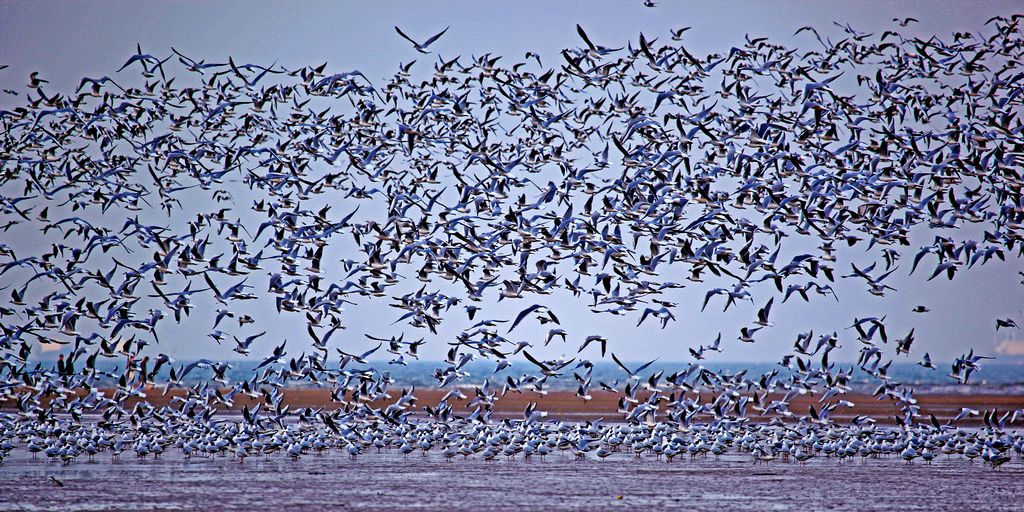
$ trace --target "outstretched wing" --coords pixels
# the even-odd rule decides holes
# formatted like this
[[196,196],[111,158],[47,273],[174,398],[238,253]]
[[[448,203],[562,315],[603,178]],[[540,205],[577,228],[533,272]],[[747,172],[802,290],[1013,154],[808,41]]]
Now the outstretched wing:
[[595,45],[591,42],[589,38],[581,26],[578,23],[576,26],[578,33],[588,46],[592,50],[596,51]]
[[612,358],[614,362],[624,370],[627,374],[632,375],[633,375],[633,372],[620,361],[614,353],[612,353]]
[[423,47],[427,47],[428,46],[434,42],[447,32],[447,31],[450,27],[451,26],[444,28],[444,30],[428,39],[423,45]]
[[532,363],[539,367],[541,370],[545,372],[549,371],[549,368],[543,363],[534,358],[530,353],[524,350],[523,352],[526,358]]
[[376,347],[372,349],[361,354],[360,359],[365,359],[381,348],[381,347],[383,343],[379,343]]
[[413,44],[418,47],[421,45],[404,33],[398,26],[394,26],[395,29],[398,34],[405,39]]
[[509,333],[527,316],[531,313],[544,306],[538,304],[534,304],[520,312],[507,332]]
[[650,361],[647,363],[639,367],[635,370],[634,374],[638,374],[640,373],[645,369],[652,365],[652,364],[658,360],[658,357],[654,360]]

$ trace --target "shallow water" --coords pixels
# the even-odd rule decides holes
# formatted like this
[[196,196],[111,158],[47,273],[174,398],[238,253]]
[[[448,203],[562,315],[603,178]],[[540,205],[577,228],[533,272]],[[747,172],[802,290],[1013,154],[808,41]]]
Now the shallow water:
[[572,456],[488,461],[478,458],[448,462],[436,451],[404,457],[396,450],[364,454],[354,461],[342,452],[305,456],[295,461],[281,455],[252,458],[240,463],[231,457],[185,459],[174,453],[157,460],[124,455],[113,463],[108,455],[66,466],[16,450],[0,467],[0,511],[32,510],[250,510],[269,506],[286,510],[388,509],[451,510],[590,510],[610,508],[712,510],[1020,510],[1024,504],[1024,460],[1016,459],[997,469],[955,458],[909,465],[897,458],[838,463],[834,460],[813,459],[805,464],[776,462],[754,465],[748,455],[730,454],[717,459],[677,459],[671,463],[619,452],[604,460],[575,461]]

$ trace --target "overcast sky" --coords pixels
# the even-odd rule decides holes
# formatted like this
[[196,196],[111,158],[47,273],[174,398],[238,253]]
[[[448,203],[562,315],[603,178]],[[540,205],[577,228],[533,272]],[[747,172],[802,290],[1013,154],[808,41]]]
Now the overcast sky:
[[[413,37],[424,39],[450,25],[450,31],[431,48],[444,58],[490,53],[518,60],[529,50],[540,54],[546,67],[561,65],[560,49],[581,45],[574,26],[580,22],[595,41],[608,46],[623,45],[639,36],[669,38],[669,30],[692,25],[684,40],[692,53],[722,52],[742,44],[744,35],[769,37],[790,46],[811,44],[807,34],[792,36],[802,25],[813,25],[836,37],[840,31],[831,22],[849,23],[858,30],[879,32],[893,27],[892,17],[915,17],[921,22],[900,30],[909,36],[981,31],[989,16],[1020,11],[1021,2],[849,2],[836,5],[820,2],[794,2],[782,6],[772,2],[738,3],[727,9],[716,8],[722,2],[660,2],[657,8],[645,8],[640,1],[610,2],[235,2],[1,2],[0,12],[0,63],[11,66],[0,72],[0,86],[23,90],[29,73],[36,70],[52,83],[49,91],[73,91],[82,77],[112,75],[140,44],[145,52],[166,56],[172,46],[193,58],[217,61],[232,55],[236,62],[278,63],[291,68],[328,61],[333,71],[359,69],[378,85],[391,76],[399,63],[415,59],[433,64],[437,55],[421,56],[393,32],[396,24]],[[1024,291],[1017,273],[1023,266],[1015,256],[959,273],[953,283],[938,279],[927,284],[922,272],[908,278],[909,262],[918,246],[929,243],[932,235],[919,232],[904,253],[905,264],[890,283],[898,289],[881,300],[867,294],[861,281],[840,282],[836,287],[842,302],[819,298],[809,305],[793,300],[773,310],[774,325],[753,346],[735,341],[739,326],[747,324],[759,305],[747,304],[728,313],[709,307],[709,313],[699,313],[705,287],[693,286],[668,298],[683,304],[675,311],[679,320],[662,331],[652,321],[634,330],[635,319],[590,315],[584,304],[560,303],[558,311],[572,342],[591,334],[607,334],[613,349],[632,361],[656,357],[672,360],[688,359],[686,348],[711,341],[721,330],[727,351],[720,360],[771,361],[788,351],[796,334],[813,328],[822,333],[848,325],[854,317],[886,315],[891,337],[903,336],[913,326],[918,337],[914,358],[928,350],[936,360],[948,360],[972,348],[991,354],[1002,339],[1001,350],[1024,350],[1024,344],[1008,344],[994,332],[996,317],[1023,319]],[[381,335],[401,334],[403,326],[383,327],[397,317],[396,309],[362,305],[345,319],[353,349],[370,345],[360,336],[365,332]],[[230,343],[219,347],[179,332],[168,322],[160,325],[167,341],[159,349],[179,358],[206,356],[232,358]],[[298,351],[307,340],[303,323],[294,323],[302,329],[290,334],[287,325],[272,326],[272,334],[295,340]],[[548,328],[532,323],[516,330],[516,338],[537,340]],[[483,315],[509,318],[531,302],[519,302],[509,307],[496,307]],[[840,263],[837,273],[847,273],[850,261],[865,262],[865,247],[859,246]],[[535,350],[546,357],[574,353],[576,343]],[[432,343],[423,349],[424,358],[441,358],[448,347],[443,343]],[[450,322],[439,335],[449,339],[467,324]],[[847,357],[856,349],[853,331],[844,332]],[[917,304],[926,304],[932,311],[924,316],[909,312]],[[267,352],[275,343],[266,342],[254,354]]]

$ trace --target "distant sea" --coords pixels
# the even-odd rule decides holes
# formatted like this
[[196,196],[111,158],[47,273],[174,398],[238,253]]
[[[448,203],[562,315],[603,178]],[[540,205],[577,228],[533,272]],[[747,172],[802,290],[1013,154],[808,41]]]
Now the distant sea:
[[[922,392],[945,393],[971,393],[980,391],[1011,394],[1024,393],[1024,362],[981,362],[981,368],[972,375],[969,384],[959,384],[948,376],[951,369],[949,363],[935,363],[936,369],[926,369],[915,363],[894,362],[887,373],[893,381]],[[441,361],[411,361],[406,365],[390,364],[386,361],[370,361],[379,372],[388,372],[394,383],[392,387],[407,387],[413,385],[420,388],[438,387],[439,383],[433,376],[435,368],[446,368],[448,364]],[[525,374],[539,375],[537,367],[527,361],[513,361],[510,367],[494,374],[495,363],[486,361],[472,361],[461,368],[469,374],[459,382],[459,386],[479,386],[488,378],[492,387],[501,388],[509,377],[518,378]],[[763,375],[777,369],[781,379],[787,379],[791,371],[776,363],[722,363],[712,362],[703,366],[722,375],[734,375],[746,370],[745,377],[756,381]],[[594,362],[591,390],[597,390],[601,381],[619,389],[628,375],[613,362]],[[857,391],[874,391],[879,382],[862,371],[855,365],[836,363],[833,372],[854,368],[850,387]],[[224,375],[232,385],[252,377],[254,368],[260,363],[254,361],[228,361],[231,367]],[[583,374],[584,368],[573,369],[574,364],[566,367],[564,376],[547,379],[546,390],[575,390],[579,385],[572,372]],[[666,376],[678,371],[684,371],[689,363],[681,362],[656,362],[642,372],[644,380],[656,371],[664,371]],[[192,385],[214,378],[211,370],[196,367],[186,377],[182,383]],[[123,358],[98,361],[98,370],[114,374],[120,373],[124,363]],[[167,381],[170,366],[164,364],[156,378],[157,383]],[[368,370],[369,365],[351,364],[344,369],[353,372]],[[315,387],[308,381],[293,381],[291,385],[301,387]],[[39,361],[44,368],[54,366],[53,361]],[[179,368],[191,361],[175,361],[175,366]],[[626,362],[628,367],[634,368],[644,363]],[[278,369],[282,365],[270,365],[269,368]]]

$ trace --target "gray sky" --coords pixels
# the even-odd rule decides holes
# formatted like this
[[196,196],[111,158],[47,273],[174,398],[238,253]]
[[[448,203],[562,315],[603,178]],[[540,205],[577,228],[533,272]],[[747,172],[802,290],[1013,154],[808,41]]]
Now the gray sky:
[[[768,37],[791,46],[813,46],[807,34],[792,36],[797,28],[810,24],[835,37],[840,33],[832,21],[848,22],[858,30],[879,32],[893,27],[892,18],[915,17],[921,22],[899,30],[910,36],[981,30],[989,16],[1020,11],[1021,2],[988,2],[977,5],[960,2],[794,2],[782,5],[766,2],[741,2],[728,9],[719,9],[720,2],[661,2],[657,8],[645,8],[639,0],[623,2],[248,2],[0,2],[0,63],[11,66],[0,72],[1,86],[23,90],[29,73],[36,70],[52,83],[48,91],[73,91],[81,77],[112,75],[141,43],[143,51],[166,57],[172,46],[193,58],[220,61],[230,55],[238,62],[278,63],[291,68],[328,61],[333,71],[360,69],[377,85],[392,75],[398,64],[414,59],[431,66],[438,58],[492,53],[519,60],[527,50],[540,53],[546,67],[561,65],[560,49],[581,44],[574,27],[580,22],[597,43],[616,47],[639,36],[669,38],[669,29],[692,26],[683,39],[692,52],[702,54],[741,45],[745,34]],[[854,317],[886,315],[890,337],[898,337],[916,327],[915,359],[928,350],[936,360],[948,360],[974,347],[985,354],[996,352],[995,318],[1023,318],[1024,294],[1017,271],[1024,267],[1016,257],[962,271],[952,283],[939,279],[925,283],[929,267],[907,278],[915,249],[930,242],[933,234],[917,232],[891,285],[899,289],[880,300],[867,294],[862,281],[842,280],[836,285],[840,303],[819,296],[809,304],[793,300],[773,310],[774,327],[762,333],[756,345],[741,344],[735,336],[769,296],[766,287],[755,305],[748,303],[725,314],[711,305],[703,315],[699,307],[708,286],[692,285],[665,298],[679,302],[678,320],[662,331],[652,321],[635,330],[636,315],[624,318],[588,314],[585,303],[558,301],[557,311],[570,335],[570,344],[535,350],[540,355],[572,354],[585,335],[603,333],[612,340],[611,349],[631,360],[654,358],[688,359],[686,348],[711,341],[720,330],[727,350],[720,360],[773,361],[788,351],[796,334],[814,328],[817,334],[849,325]],[[398,317],[398,310],[363,304],[349,309],[342,343],[353,350],[371,346],[361,333],[400,334],[402,325],[385,326]],[[177,329],[172,320],[159,324],[165,343],[158,349],[178,358],[202,356],[232,358],[230,342],[220,346],[188,336],[197,331]],[[443,341],[469,325],[461,311],[422,352],[425,358],[441,358],[448,347]],[[435,55],[420,55],[394,33],[395,24],[415,38],[427,38],[450,24],[450,31],[434,45]],[[271,327],[271,336],[288,337],[299,351],[307,341],[303,322],[293,332],[281,322]],[[482,317],[512,318],[529,300],[507,306],[486,304]],[[842,254],[836,275],[848,273],[850,261],[868,263],[864,245]],[[527,321],[512,338],[537,340],[548,329]],[[842,333],[847,357],[857,348],[851,329]],[[254,350],[254,357],[268,352],[277,341],[267,341]],[[933,310],[924,316],[909,312],[916,304],[925,304]],[[265,277],[257,278],[257,292],[264,290]],[[199,302],[200,309],[213,307],[212,301]],[[1024,349],[1023,342],[1001,347]]]

